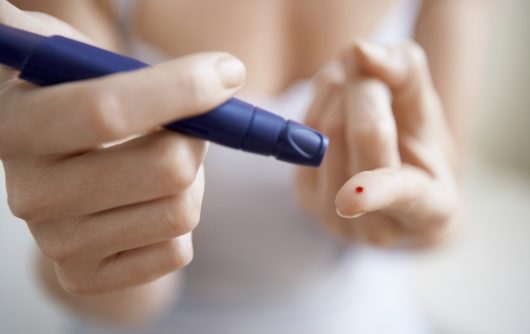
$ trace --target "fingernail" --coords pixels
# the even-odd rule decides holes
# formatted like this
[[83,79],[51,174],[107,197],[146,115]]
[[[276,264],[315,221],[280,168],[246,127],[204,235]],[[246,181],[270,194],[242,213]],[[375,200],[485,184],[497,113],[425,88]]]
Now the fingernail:
[[338,215],[343,218],[350,219],[354,219],[360,217],[365,214],[366,214],[366,211],[362,211],[357,213],[353,215],[349,215],[343,214],[337,207],[336,211],[337,215]]
[[234,88],[239,86],[243,83],[245,76],[245,67],[241,61],[236,58],[232,56],[227,55],[219,59],[216,64],[216,69],[224,86],[227,88]]
[[359,47],[360,51],[370,58],[373,58],[377,60],[383,60],[387,55],[387,49],[381,46],[369,43],[364,42],[360,42]]

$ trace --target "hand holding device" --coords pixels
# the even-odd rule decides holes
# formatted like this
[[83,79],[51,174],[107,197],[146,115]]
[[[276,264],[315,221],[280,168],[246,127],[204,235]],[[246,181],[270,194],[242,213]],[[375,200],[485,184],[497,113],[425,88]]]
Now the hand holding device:
[[[197,115],[220,104],[235,94],[244,83],[245,69],[238,59],[224,53],[206,53],[193,55],[136,71],[95,79],[44,87],[37,87],[19,79],[5,67],[1,67],[0,98],[0,158],[4,166],[9,204],[15,215],[25,220],[40,249],[51,265],[47,267],[53,275],[45,275],[44,280],[50,291],[84,307],[83,300],[66,295],[65,290],[72,294],[95,294],[141,286],[148,301],[151,295],[160,295],[160,277],[190,263],[193,252],[190,232],[198,225],[204,187],[202,162],[208,145],[205,141],[158,128],[160,124]],[[27,14],[19,11],[8,3],[0,1],[0,10],[10,10],[11,24],[22,24],[38,22]],[[102,144],[135,134],[134,139],[109,147]],[[146,303],[109,309],[127,310],[152,307]],[[73,36],[81,36],[71,28],[52,31]],[[39,30],[55,26],[43,23]],[[99,308],[107,309],[103,302]]]
[[[327,147],[327,137],[301,124],[285,120],[278,116],[237,99],[232,98],[207,113],[167,124],[166,128],[244,151],[266,155],[272,155],[281,160],[315,167],[320,165]],[[140,69],[149,66],[143,62],[61,36],[46,37],[0,24],[0,63],[20,70],[20,78],[43,86],[95,78],[115,73]],[[144,98],[158,98],[155,94]]]

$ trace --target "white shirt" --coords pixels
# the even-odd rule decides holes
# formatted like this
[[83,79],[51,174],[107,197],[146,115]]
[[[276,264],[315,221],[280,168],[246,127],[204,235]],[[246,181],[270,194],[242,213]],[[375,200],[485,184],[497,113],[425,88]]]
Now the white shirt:
[[[210,146],[206,161],[206,188],[201,222],[194,232],[195,259],[184,272],[185,279],[182,298],[167,315],[147,332],[152,333],[214,333],[218,334],[261,333],[334,333],[427,333],[427,326],[415,304],[408,274],[406,257],[401,254],[360,247],[341,241],[327,232],[300,210],[294,194],[292,182],[293,166],[273,159],[244,153],[215,145]],[[270,101],[260,101],[260,106],[290,119],[300,120],[312,98],[311,82],[302,82],[293,86],[284,94]],[[410,35],[419,1],[405,1],[388,19],[374,37],[376,41],[388,43],[396,42]],[[151,58],[161,56],[154,49],[136,40],[132,43],[133,49]],[[125,25],[135,1],[122,1],[119,6]],[[86,326],[83,331],[91,332]]]

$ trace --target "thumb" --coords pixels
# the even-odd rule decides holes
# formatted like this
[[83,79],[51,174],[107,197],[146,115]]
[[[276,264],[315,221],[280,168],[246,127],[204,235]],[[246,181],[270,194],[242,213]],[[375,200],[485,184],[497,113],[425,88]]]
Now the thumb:
[[402,223],[403,227],[420,228],[424,225],[442,225],[449,219],[449,215],[453,210],[454,205],[452,187],[448,185],[441,185],[436,182],[445,182],[436,180],[420,169],[410,166],[403,166],[399,168],[384,168],[361,172],[347,181],[337,193],[335,201],[337,212],[340,216],[347,218],[358,217],[364,213],[378,211]]

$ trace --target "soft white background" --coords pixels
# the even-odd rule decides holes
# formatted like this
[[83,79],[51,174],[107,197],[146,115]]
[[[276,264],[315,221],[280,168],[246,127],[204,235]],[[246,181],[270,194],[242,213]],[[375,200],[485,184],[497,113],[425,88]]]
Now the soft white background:
[[[530,333],[530,92],[530,25],[528,18],[530,2],[526,0],[502,0],[495,12],[492,33],[492,46],[488,55],[489,73],[484,85],[482,107],[477,116],[477,130],[474,148],[467,174],[465,189],[469,220],[450,243],[434,251],[412,255],[416,263],[416,282],[423,305],[440,333],[488,334],[493,333]],[[56,305],[49,301],[39,290],[32,271],[32,241],[25,225],[10,215],[6,203],[3,177],[0,178],[0,333],[62,333],[64,316]]]
[[500,0],[493,16],[492,42],[488,56],[488,74],[484,84],[482,106],[476,118],[477,131],[471,163],[466,176],[466,200],[469,204],[468,215],[470,219],[460,230],[454,241],[442,249],[417,257],[417,282],[421,297],[431,317],[440,329],[440,333],[530,333],[530,90],[530,0]]

